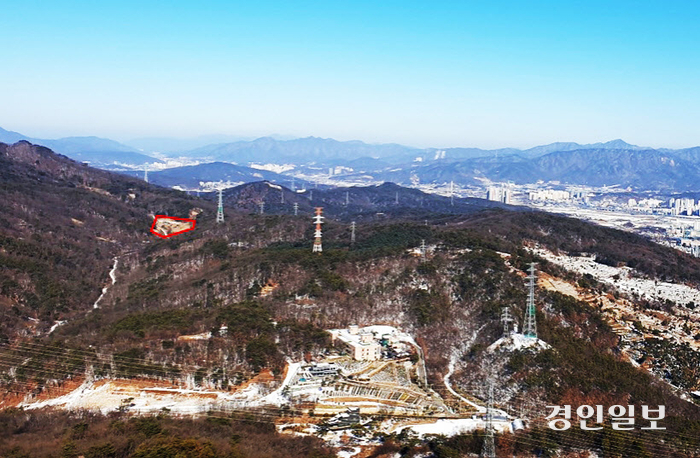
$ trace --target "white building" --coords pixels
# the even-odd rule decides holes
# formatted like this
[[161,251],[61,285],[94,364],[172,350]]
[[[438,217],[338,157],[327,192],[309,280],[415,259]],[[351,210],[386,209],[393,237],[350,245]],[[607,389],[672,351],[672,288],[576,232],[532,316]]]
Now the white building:
[[554,190],[549,189],[543,190],[533,191],[529,193],[529,200],[534,201],[566,201],[571,200],[571,195],[570,191],[560,190]]
[[487,190],[487,199],[491,201],[495,201],[507,204],[511,204],[512,198],[512,193],[511,189],[504,187],[490,186]]
[[372,361],[381,359],[382,355],[382,347],[372,333],[360,333],[357,325],[351,325],[348,329],[334,330],[330,331],[333,340],[337,339],[344,343],[355,360],[362,361]]

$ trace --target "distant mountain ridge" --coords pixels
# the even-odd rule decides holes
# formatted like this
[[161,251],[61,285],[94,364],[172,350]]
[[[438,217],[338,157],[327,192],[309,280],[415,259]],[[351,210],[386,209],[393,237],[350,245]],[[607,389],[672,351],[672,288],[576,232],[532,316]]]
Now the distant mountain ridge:
[[302,157],[306,162],[315,161],[323,162],[328,161],[356,159],[364,156],[383,158],[401,157],[403,160],[414,155],[420,155],[421,149],[395,144],[388,144],[372,145],[359,141],[347,141],[343,142],[328,138],[311,137],[288,140],[279,140],[269,137],[264,137],[251,141],[243,141],[210,145],[183,153],[184,156],[202,158],[206,157],[214,159],[235,162],[257,162],[262,161],[279,163],[287,161],[297,161]]
[[[200,187],[200,182],[213,182],[246,183],[265,180],[277,183],[289,184],[293,178],[288,176],[265,170],[222,162],[214,162],[202,164],[171,168],[153,172],[149,172],[149,182],[160,186],[171,187],[178,186],[190,189]],[[129,171],[127,175],[142,177],[142,171]],[[299,185],[303,187],[304,181],[296,180]]]
[[309,161],[334,163],[339,160],[344,161],[366,157],[376,158],[393,163],[400,163],[412,161],[418,158],[423,161],[471,159],[481,157],[518,155],[531,158],[558,151],[570,151],[584,149],[619,149],[642,150],[647,148],[629,144],[619,139],[603,143],[585,144],[570,142],[559,142],[523,150],[515,148],[505,148],[490,150],[475,148],[418,148],[396,144],[370,144],[359,141],[339,141],[328,138],[309,137],[290,140],[278,140],[267,136],[256,140],[214,144],[184,152],[184,156],[239,162],[264,161],[273,162],[295,161],[302,157]]
[[[235,164],[244,168],[252,163],[293,164],[299,176],[330,176],[340,182],[356,182],[365,183],[389,181],[408,186],[454,182],[461,185],[481,185],[484,180],[513,182],[518,184],[553,181],[565,184],[598,186],[611,185],[653,190],[700,191],[700,147],[680,149],[652,148],[633,145],[620,139],[589,144],[558,142],[526,149],[506,148],[490,150],[475,148],[418,148],[395,144],[370,144],[359,141],[340,141],[328,138],[309,137],[284,140],[270,137],[263,137],[258,139],[212,144],[178,153],[182,156],[201,161]],[[94,137],[71,137],[55,140],[34,140],[17,133],[0,129],[0,141],[16,142],[23,139],[44,145],[70,157],[100,167],[113,169],[123,165],[137,167],[160,160],[143,154],[131,147],[111,140]],[[165,173],[154,172],[153,179],[161,179],[160,184],[168,186],[189,186],[200,181],[256,181],[262,179],[279,182],[285,174],[274,176],[272,172],[244,170],[220,165],[218,169],[214,166],[183,169]]]
[[12,144],[22,140],[49,148],[72,159],[100,167],[119,164],[127,164],[140,165],[148,163],[161,163],[161,160],[144,154],[131,147],[112,140],[93,136],[79,137],[68,137],[57,139],[41,139],[28,137],[19,133],[0,128],[0,142]]
[[[449,198],[398,185],[394,183],[384,183],[379,185],[308,189],[303,192],[294,192],[286,187],[262,181],[243,184],[223,191],[225,207],[255,213],[259,212],[259,205],[263,201],[265,214],[292,214],[294,204],[298,204],[298,211],[302,214],[312,215],[315,207],[323,207],[324,215],[339,221],[364,221],[391,218],[404,218],[422,221],[426,218],[433,218],[437,215],[462,215],[474,213],[489,209],[505,209],[515,211],[533,211],[529,208],[513,206],[478,198]],[[216,198],[215,193],[204,194],[214,202]]]
[[[639,189],[678,191],[700,190],[700,160],[696,159],[698,152],[693,149],[666,152],[650,149],[581,149],[566,151],[557,151],[533,158],[519,156],[475,158],[458,161],[437,162],[414,165],[408,168],[387,169],[371,174],[378,181],[393,181],[401,184],[412,183],[446,183],[451,181],[465,185],[479,185],[485,179],[498,182],[508,181],[518,184],[534,183],[541,180],[545,182],[557,181],[565,184],[595,186],[617,185]],[[353,179],[351,174],[338,179]]]

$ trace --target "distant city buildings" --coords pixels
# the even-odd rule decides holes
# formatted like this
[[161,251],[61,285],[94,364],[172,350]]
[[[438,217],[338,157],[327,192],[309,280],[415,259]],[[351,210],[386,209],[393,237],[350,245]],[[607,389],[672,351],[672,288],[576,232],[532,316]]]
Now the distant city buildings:
[[512,204],[512,189],[502,186],[490,186],[487,190],[487,200],[499,202],[506,204]]
[[342,166],[337,166],[335,167],[330,167],[329,170],[329,176],[341,175],[342,174],[347,173],[351,173],[355,170],[353,168]]
[[631,197],[628,201],[628,206],[632,208],[645,209],[659,208],[663,202],[662,200],[653,198],[643,199],[638,200]]
[[696,204],[693,198],[671,198],[669,202],[669,206],[672,210],[672,215],[686,215],[691,216],[700,213],[700,199]]
[[547,189],[534,191],[529,192],[528,197],[530,201],[568,201],[572,199],[572,193],[567,190],[558,190]]

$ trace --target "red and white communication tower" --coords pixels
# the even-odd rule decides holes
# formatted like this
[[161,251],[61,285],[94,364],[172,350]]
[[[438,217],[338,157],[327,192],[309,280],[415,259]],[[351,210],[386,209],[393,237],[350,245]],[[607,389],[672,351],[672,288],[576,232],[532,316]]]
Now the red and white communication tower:
[[313,248],[313,252],[322,253],[322,233],[321,226],[323,223],[324,216],[323,218],[322,213],[323,207],[316,207],[315,210],[314,222],[315,224],[315,231]]

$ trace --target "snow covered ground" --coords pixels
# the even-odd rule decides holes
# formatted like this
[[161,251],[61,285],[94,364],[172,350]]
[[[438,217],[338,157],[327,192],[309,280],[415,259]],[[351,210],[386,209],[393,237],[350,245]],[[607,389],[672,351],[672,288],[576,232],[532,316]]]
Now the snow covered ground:
[[[431,423],[425,423],[398,427],[394,432],[398,433],[405,429],[409,429],[416,433],[420,437],[431,434],[450,436],[485,428],[485,423],[482,419],[466,418],[461,419],[441,419]],[[494,428],[497,432],[512,432],[512,426],[510,421],[494,420],[493,424]]]
[[641,298],[649,300],[668,300],[683,305],[693,302],[700,305],[700,290],[686,285],[667,282],[663,282],[642,278],[640,274],[630,267],[614,267],[602,264],[596,262],[594,257],[586,256],[577,257],[565,255],[556,255],[549,251],[541,248],[531,250],[536,254],[568,270],[582,274],[589,274],[601,282],[614,287],[623,293],[632,296],[637,295]]
[[497,350],[506,351],[515,351],[527,348],[533,348],[537,350],[546,349],[550,348],[550,345],[543,341],[537,338],[527,337],[521,334],[515,333],[511,333],[510,335],[502,337],[488,347],[486,351],[493,352]]
[[[115,257],[113,266],[109,273],[111,281],[111,285],[114,285],[116,282],[116,271],[118,264],[118,259],[119,258]],[[102,290],[101,294],[93,305],[94,310],[95,309],[99,308],[99,303],[106,293],[110,286],[105,286]]]
[[[459,354],[458,349],[452,352],[448,366],[448,371],[443,379],[445,386],[450,393],[465,403],[475,408],[480,413],[485,413],[486,409],[485,407],[478,405],[459,394],[453,388],[450,379],[454,373],[457,360],[459,359]],[[471,346],[477,335],[486,325],[482,325],[478,330],[474,332],[468,342],[463,346]]]
[[49,335],[50,334],[55,331],[58,327],[66,323],[68,321],[62,320],[57,320],[59,321],[55,321],[55,322],[52,326],[49,331]]
[[80,387],[65,395],[36,403],[28,399],[19,406],[28,410],[49,407],[54,407],[69,410],[82,409],[99,411],[104,414],[124,408],[131,412],[142,413],[156,413],[166,408],[175,413],[187,415],[200,414],[215,408],[221,408],[224,402],[238,398],[235,392],[233,395],[221,392],[160,387],[158,386],[142,387],[119,380],[108,380],[94,381],[86,380]]
[[87,380],[79,387],[68,394],[47,400],[35,402],[28,398],[19,406],[28,409],[53,407],[70,410],[77,409],[98,410],[105,413],[125,408],[130,412],[143,413],[156,413],[165,407],[176,414],[191,415],[200,414],[210,410],[216,410],[230,408],[243,408],[269,406],[278,406],[290,402],[281,393],[292,379],[302,363],[290,363],[283,384],[273,392],[266,394],[267,388],[260,384],[252,383],[239,391],[231,392],[201,389],[171,388],[155,382],[144,382],[124,380]]
[[275,405],[279,406],[288,403],[289,399],[282,395],[284,389],[290,384],[297,372],[301,366],[301,362],[290,362],[287,368],[287,372],[284,380],[282,384],[279,388],[263,398],[262,401],[263,403]]

